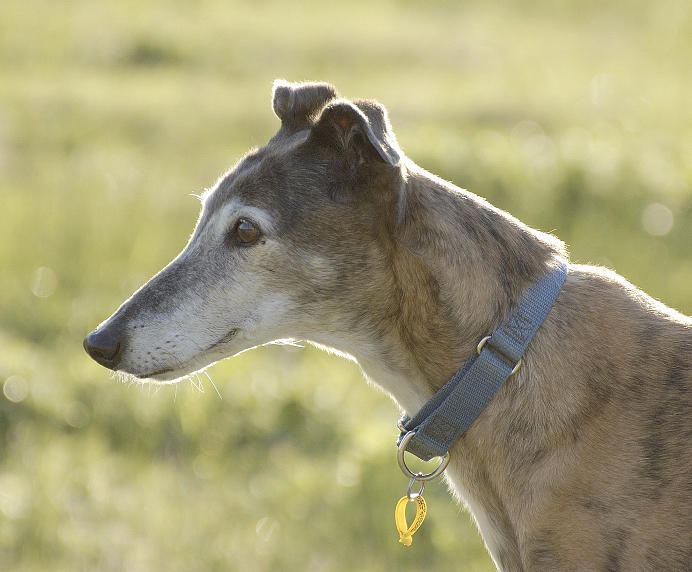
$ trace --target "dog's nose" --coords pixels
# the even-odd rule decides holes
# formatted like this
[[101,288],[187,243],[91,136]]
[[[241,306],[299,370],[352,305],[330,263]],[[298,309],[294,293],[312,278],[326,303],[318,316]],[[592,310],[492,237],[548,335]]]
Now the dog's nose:
[[121,346],[119,334],[112,328],[103,328],[92,331],[84,340],[83,345],[88,354],[96,361],[100,364],[108,368],[115,370],[119,361]]

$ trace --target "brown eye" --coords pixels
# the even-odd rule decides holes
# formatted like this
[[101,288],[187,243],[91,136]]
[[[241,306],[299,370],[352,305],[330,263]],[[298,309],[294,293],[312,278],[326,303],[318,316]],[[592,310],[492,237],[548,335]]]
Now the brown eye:
[[238,242],[248,245],[255,242],[260,237],[260,229],[253,223],[246,219],[239,219],[239,220],[235,228],[235,232]]

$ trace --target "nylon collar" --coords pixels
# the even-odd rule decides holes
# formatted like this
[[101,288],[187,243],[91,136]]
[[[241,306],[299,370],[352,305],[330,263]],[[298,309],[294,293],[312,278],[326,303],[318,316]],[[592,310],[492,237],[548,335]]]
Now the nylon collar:
[[[567,274],[567,263],[560,259],[558,267],[545,275],[526,291],[513,311],[491,335],[485,337],[479,342],[477,350],[442,388],[411,418],[404,416],[399,423],[401,434],[398,439],[400,464],[406,475],[423,481],[422,477],[433,478],[433,473],[426,475],[413,473],[407,468],[403,459],[403,452],[407,451],[426,461],[434,457],[448,457],[448,451],[453,444],[468,428],[489,403],[507,379],[519,369],[522,357],[534,335],[544,321],[560,291]],[[435,476],[445,468],[435,470]]]

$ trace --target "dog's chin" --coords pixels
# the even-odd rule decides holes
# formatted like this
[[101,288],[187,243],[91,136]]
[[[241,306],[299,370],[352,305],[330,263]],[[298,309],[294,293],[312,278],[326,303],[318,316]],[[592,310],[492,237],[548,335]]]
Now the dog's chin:
[[180,381],[191,372],[179,372],[172,370],[162,370],[164,371],[154,372],[136,375],[137,379],[144,383],[163,384],[174,384]]
[[189,376],[205,368],[199,368],[195,370],[171,369],[166,369],[145,373],[136,373],[132,374],[139,382],[163,385],[168,384],[175,384],[183,380]]

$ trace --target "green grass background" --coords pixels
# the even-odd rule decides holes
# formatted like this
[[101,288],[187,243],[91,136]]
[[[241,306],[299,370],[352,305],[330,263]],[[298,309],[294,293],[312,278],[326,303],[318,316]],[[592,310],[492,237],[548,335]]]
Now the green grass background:
[[330,80],[345,96],[376,98],[386,105],[403,150],[421,165],[483,196],[537,228],[553,231],[568,242],[573,260],[610,266],[652,295],[686,313],[692,312],[692,79],[692,15],[688,0],[469,2],[233,2],[224,0],[121,2],[8,0],[0,2],[0,385],[0,569],[24,571],[353,570],[489,570],[493,567],[467,514],[451,502],[441,482],[426,488],[430,515],[408,550],[397,543],[392,509],[408,484],[395,464],[396,409],[386,396],[366,386],[355,364],[309,349],[267,347],[219,364],[210,371],[219,395],[206,378],[164,389],[120,384],[83,354],[81,338],[183,247],[197,217],[199,193],[249,147],[264,144],[279,126],[269,106],[273,78]]

